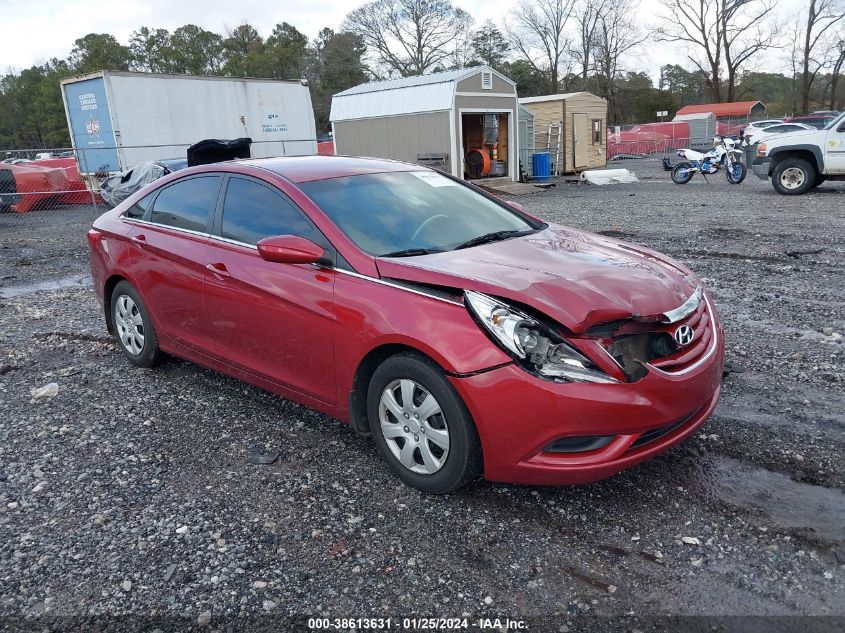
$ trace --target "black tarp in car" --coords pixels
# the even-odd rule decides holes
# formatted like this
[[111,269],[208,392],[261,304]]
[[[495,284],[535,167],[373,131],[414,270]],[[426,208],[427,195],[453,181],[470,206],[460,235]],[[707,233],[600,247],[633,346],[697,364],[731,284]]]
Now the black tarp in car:
[[251,158],[250,147],[252,142],[251,138],[240,138],[231,140],[207,139],[198,142],[188,148],[187,153],[188,166],[208,164],[242,158]]

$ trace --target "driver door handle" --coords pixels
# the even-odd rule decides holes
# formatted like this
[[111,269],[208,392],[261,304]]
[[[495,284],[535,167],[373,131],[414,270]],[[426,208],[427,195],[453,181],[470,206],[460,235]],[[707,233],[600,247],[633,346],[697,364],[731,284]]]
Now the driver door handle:
[[213,274],[221,278],[227,278],[231,277],[231,273],[228,270],[224,263],[220,262],[215,263],[210,263],[206,265],[206,268]]

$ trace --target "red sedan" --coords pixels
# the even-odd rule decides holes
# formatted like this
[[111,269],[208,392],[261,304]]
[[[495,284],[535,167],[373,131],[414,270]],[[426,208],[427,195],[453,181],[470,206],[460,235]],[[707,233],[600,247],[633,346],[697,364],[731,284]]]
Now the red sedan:
[[575,484],[605,478],[671,447],[690,435],[709,417],[718,401],[724,353],[723,337],[710,296],[687,267],[643,247],[544,222],[464,182],[415,165],[373,159],[317,156],[243,161],[185,169],[153,183],[98,219],[88,235],[93,276],[108,327],[131,363],[147,368],[169,353],[224,372],[348,422],[360,433],[370,433],[388,466],[407,484],[433,494],[452,491],[481,475],[490,480],[534,484]]

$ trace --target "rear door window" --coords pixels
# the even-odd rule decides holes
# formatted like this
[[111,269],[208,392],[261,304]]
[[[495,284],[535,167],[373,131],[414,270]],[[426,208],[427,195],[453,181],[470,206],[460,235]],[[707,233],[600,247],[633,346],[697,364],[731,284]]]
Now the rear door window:
[[216,206],[222,176],[213,176],[200,176],[179,181],[162,189],[154,203],[151,218],[152,222],[181,229],[185,229],[198,232],[206,232],[210,216]]
[[224,238],[252,245],[267,237],[282,235],[293,235],[307,238],[325,247],[327,242],[320,232],[314,227],[293,202],[269,186],[241,178],[231,177],[228,184],[223,207],[220,235]]

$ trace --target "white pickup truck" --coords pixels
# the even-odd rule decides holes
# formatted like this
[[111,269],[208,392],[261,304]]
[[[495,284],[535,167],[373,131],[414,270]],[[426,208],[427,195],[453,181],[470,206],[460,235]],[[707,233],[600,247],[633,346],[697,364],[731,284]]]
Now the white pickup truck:
[[751,169],[755,175],[763,180],[770,179],[775,190],[782,195],[798,195],[803,194],[827,180],[845,180],[845,112],[822,129],[793,132],[768,138],[757,145],[757,153]]

